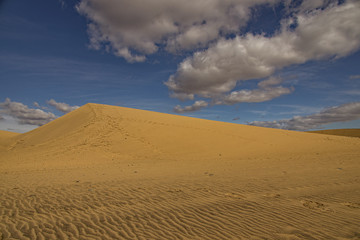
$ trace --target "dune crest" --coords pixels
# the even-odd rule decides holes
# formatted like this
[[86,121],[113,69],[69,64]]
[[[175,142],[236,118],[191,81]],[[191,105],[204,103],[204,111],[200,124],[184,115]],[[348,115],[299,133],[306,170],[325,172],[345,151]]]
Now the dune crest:
[[0,208],[0,238],[5,239],[217,239],[249,239],[253,238],[282,239],[355,239],[360,236],[357,224],[360,220],[359,171],[360,139],[272,129],[206,120],[120,107],[95,104],[86,104],[80,108],[26,134],[15,134],[0,132],[0,193],[2,197]]

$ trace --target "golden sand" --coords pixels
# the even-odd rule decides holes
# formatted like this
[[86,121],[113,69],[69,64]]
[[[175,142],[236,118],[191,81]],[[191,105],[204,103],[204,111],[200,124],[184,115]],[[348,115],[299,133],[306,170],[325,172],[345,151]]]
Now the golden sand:
[[360,129],[330,129],[332,130],[327,130],[311,131],[310,133],[328,134],[329,135],[345,136],[352,137],[360,137]]
[[280,130],[226,123],[97,104],[88,104],[56,120],[25,134],[16,134],[0,131],[0,239],[360,239],[360,139]]

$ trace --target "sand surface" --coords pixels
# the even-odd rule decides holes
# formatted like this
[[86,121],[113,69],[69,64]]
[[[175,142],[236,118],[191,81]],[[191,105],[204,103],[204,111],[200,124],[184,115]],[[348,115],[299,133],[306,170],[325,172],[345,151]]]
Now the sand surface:
[[322,130],[309,132],[312,133],[326,134],[331,135],[343,136],[354,137],[359,137],[360,139],[360,129],[333,129],[329,130]]
[[225,123],[104,105],[88,104],[48,124],[25,134],[14,134],[0,131],[0,239],[360,239],[360,138],[354,138],[288,131]]

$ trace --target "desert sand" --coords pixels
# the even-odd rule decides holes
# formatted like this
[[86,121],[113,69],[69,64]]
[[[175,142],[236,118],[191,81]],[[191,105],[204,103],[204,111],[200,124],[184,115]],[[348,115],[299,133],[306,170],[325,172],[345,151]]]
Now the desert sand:
[[310,133],[328,134],[329,135],[345,136],[352,137],[360,137],[360,129],[330,129],[332,130],[327,130],[311,131]]
[[0,131],[0,239],[360,239],[360,138],[355,138],[289,131],[226,123],[98,104],[88,104],[24,135]]

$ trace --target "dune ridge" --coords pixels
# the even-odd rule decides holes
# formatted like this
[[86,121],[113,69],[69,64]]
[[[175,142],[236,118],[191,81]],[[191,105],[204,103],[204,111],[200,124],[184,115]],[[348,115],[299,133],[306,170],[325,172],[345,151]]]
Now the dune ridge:
[[320,239],[359,239],[360,205],[360,163],[360,139],[272,129],[206,120],[98,104],[87,104],[82,107],[26,134],[0,133],[0,238],[5,239]]

